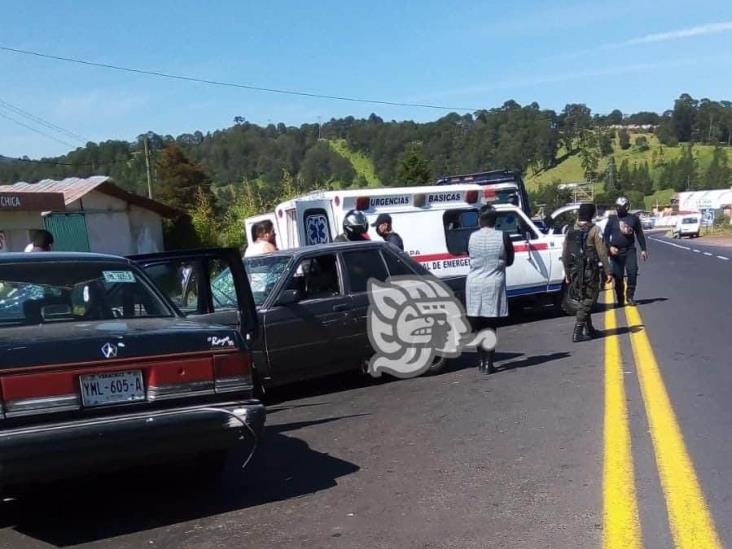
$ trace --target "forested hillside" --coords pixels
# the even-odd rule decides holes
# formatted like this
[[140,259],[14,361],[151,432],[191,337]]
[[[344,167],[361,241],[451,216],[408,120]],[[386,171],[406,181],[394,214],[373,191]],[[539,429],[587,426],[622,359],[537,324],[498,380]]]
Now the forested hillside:
[[0,156],[0,182],[33,181],[48,177],[110,175],[122,186],[141,195],[147,193],[143,140],[148,140],[153,168],[153,195],[184,209],[196,209],[195,197],[209,203],[212,213],[220,218],[229,210],[252,211],[268,208],[274,200],[316,188],[336,188],[427,183],[442,175],[503,168],[520,170],[537,195],[550,195],[558,182],[586,180],[603,187],[608,199],[619,193],[632,193],[636,201],[661,190],[716,188],[732,184],[726,151],[732,141],[732,104],[728,101],[695,100],[685,93],[674,102],[673,108],[661,114],[646,112],[624,115],[618,109],[607,115],[593,114],[585,104],[569,104],[560,112],[541,108],[535,103],[523,106],[511,100],[500,107],[462,115],[453,113],[428,123],[386,121],[373,114],[367,119],[333,119],[321,126],[309,124],[291,128],[282,124],[261,127],[236,116],[233,126],[212,132],[164,136],[149,131],[134,142],[110,141],[89,144],[58,158],[12,160]]

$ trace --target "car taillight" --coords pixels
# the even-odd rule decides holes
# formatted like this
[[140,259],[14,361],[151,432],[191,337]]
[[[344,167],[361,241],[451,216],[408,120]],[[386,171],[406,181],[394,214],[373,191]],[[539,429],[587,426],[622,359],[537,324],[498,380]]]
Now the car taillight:
[[369,197],[367,196],[361,196],[356,199],[356,209],[359,210],[367,210],[369,207]]
[[219,393],[248,390],[252,388],[251,371],[251,361],[249,353],[245,352],[222,354],[214,356],[214,365],[215,391]]
[[476,190],[470,190],[472,191],[467,191],[465,195],[465,199],[466,203],[472,204],[478,201],[478,191]]

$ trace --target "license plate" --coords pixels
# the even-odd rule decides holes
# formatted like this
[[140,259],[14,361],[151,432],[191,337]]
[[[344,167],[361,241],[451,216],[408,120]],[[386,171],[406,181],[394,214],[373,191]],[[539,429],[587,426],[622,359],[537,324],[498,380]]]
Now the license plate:
[[88,407],[145,400],[145,391],[141,371],[135,371],[113,372],[80,376],[80,386],[83,405]]

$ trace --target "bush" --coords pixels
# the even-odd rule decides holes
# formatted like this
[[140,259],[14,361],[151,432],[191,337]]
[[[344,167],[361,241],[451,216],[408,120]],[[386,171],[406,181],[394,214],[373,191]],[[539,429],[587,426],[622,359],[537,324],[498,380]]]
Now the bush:
[[640,136],[635,139],[635,144],[639,151],[646,151],[650,150],[650,146],[649,146],[647,138],[644,136]]

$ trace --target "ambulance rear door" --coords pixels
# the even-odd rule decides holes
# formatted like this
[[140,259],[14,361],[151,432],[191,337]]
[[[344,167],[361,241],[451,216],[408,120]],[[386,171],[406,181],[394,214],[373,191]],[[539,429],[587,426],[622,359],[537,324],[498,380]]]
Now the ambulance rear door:
[[299,235],[299,242],[301,246],[321,244],[332,242],[338,234],[334,218],[334,214],[331,201],[330,199],[307,199],[307,200],[295,200],[295,211],[297,222],[297,231]]

